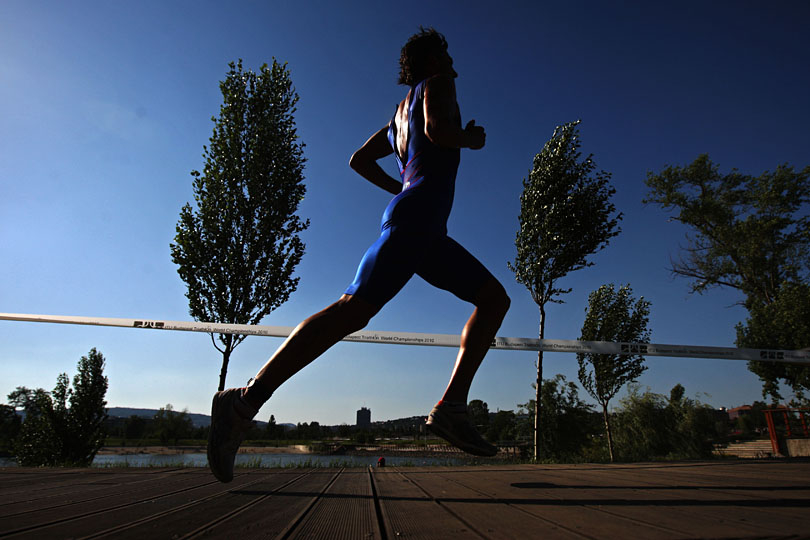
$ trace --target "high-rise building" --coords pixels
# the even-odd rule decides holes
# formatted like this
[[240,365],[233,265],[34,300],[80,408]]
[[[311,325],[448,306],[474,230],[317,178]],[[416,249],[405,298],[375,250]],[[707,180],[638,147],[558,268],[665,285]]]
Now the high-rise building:
[[371,422],[371,410],[365,407],[363,407],[357,411],[357,418],[356,425],[359,427],[366,427],[370,426]]

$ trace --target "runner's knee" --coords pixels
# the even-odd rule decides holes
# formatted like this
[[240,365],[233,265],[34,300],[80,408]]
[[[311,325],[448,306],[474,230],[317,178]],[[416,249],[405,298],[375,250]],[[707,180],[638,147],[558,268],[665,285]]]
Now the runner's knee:
[[502,318],[506,315],[511,304],[511,300],[507,294],[503,286],[496,279],[492,278],[484,286],[479,293],[476,299],[475,305],[480,309],[488,311]]
[[370,303],[354,295],[344,295],[337,303],[341,312],[341,316],[346,326],[348,333],[352,333],[361,330],[367,326],[371,319],[379,310]]

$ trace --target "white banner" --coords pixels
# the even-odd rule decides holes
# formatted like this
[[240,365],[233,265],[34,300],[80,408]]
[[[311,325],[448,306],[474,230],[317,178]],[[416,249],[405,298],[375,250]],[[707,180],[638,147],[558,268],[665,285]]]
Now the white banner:
[[[723,359],[732,360],[750,360],[810,364],[810,350],[797,351],[748,349],[689,345],[676,345],[637,343],[624,343],[503,337],[495,337],[491,349],[577,353]],[[285,326],[245,325],[218,323],[87,317],[0,313],[0,320],[118,327],[199,332],[223,334],[236,334],[278,337],[287,337],[295,327]],[[460,347],[460,336],[456,335],[362,330],[346,337],[343,341],[370,343],[429,346]]]

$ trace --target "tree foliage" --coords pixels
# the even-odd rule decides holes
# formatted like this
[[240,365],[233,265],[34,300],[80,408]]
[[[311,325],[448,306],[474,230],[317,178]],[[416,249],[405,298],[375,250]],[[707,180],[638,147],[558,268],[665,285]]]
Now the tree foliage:
[[[567,380],[562,374],[558,374],[552,379],[544,379],[541,394],[542,403],[540,409],[542,416],[539,423],[544,427],[541,434],[541,453],[546,459],[565,460],[580,460],[590,443],[593,426],[593,412],[592,407],[580,399],[576,384]],[[521,413],[528,414],[532,426],[535,412],[535,400],[531,400],[527,403],[518,405]]]
[[684,397],[685,391],[682,385],[678,384],[671,390],[669,398],[663,395],[653,393],[648,390],[642,393],[637,385],[631,385],[627,396],[620,401],[620,409],[615,413],[614,427],[618,457],[625,461],[640,461],[663,458],[678,459],[705,459],[711,457],[715,441],[722,435],[712,408],[694,399]]
[[[745,296],[743,302],[750,315],[747,325],[738,325],[737,346],[759,348],[792,349],[810,347],[806,326],[799,322],[807,309],[808,278],[810,274],[810,215],[807,210],[810,202],[810,165],[799,172],[788,165],[781,165],[773,172],[766,172],[756,177],[739,173],[736,169],[723,175],[707,155],[701,155],[687,167],[668,167],[658,174],[649,173],[646,182],[651,190],[644,202],[655,203],[673,212],[672,219],[689,227],[691,231],[680,259],[672,262],[672,270],[676,275],[691,278],[691,291],[701,293],[712,287],[722,286],[738,290]],[[809,388],[810,370],[751,361],[749,368],[763,380],[763,394],[779,399],[778,385],[780,379],[788,383],[801,399],[803,391]]]
[[[774,301],[769,304],[754,302],[749,308],[749,317],[745,324],[737,324],[737,345],[741,347],[760,349],[777,349],[798,350],[810,347],[810,285],[805,283],[785,282],[777,292]],[[797,364],[762,362],[749,362],[749,369],[760,377],[763,383],[763,396],[770,396],[775,402],[782,399],[777,381],[782,380],[791,386],[799,405],[807,405],[808,397],[805,393],[810,387],[810,366]]]
[[[195,209],[188,203],[182,208],[171,253],[180,276],[187,285],[190,315],[196,320],[236,324],[255,324],[288,299],[299,283],[292,273],[304,254],[304,245],[298,235],[310,224],[295,214],[305,194],[303,144],[296,133],[294,115],[297,99],[287,67],[274,60],[272,66],[263,65],[258,73],[243,70],[241,61],[229,64],[228,77],[219,84],[224,100],[208,146],[204,147],[205,166],[202,172],[192,171]],[[219,335],[220,348],[212,335],[213,344],[224,356],[218,389],[223,390],[231,352],[247,336],[226,334]]]
[[781,284],[787,281],[805,282],[810,270],[810,218],[806,206],[810,201],[810,166],[797,173],[788,165],[779,166],[774,173],[766,172],[758,177],[740,174],[736,169],[724,175],[705,153],[686,167],[668,167],[658,174],[649,173],[646,182],[651,190],[644,202],[657,204],[674,212],[672,219],[689,227],[693,233],[687,236],[688,244],[681,259],[673,262],[672,271],[677,275],[690,278],[692,291],[700,293],[711,287],[724,286],[739,290],[749,299],[768,305],[775,300]]
[[54,390],[50,394],[42,389],[32,390],[20,386],[7,397],[11,404],[23,408],[26,414],[17,439],[15,450],[19,464],[24,466],[67,465],[88,466],[104,443],[106,435],[104,424],[107,418],[105,397],[109,382],[103,374],[105,360],[102,354],[94,348],[79,360],[71,389],[70,380],[66,374],[59,374]]
[[[634,343],[649,342],[650,333],[648,329],[650,302],[641,298],[634,300],[630,285],[624,285],[616,291],[613,284],[602,286],[590,294],[580,340]],[[626,355],[587,353],[577,353],[578,379],[585,389],[602,407],[606,434],[611,461],[615,459],[608,407],[610,401],[626,383],[634,381],[645,371],[644,360],[642,354]]]
[[15,441],[20,429],[22,423],[13,406],[9,405],[0,404],[0,456],[10,455]]
[[[615,206],[609,201],[616,190],[610,185],[610,173],[597,170],[591,154],[583,159],[577,121],[558,126],[539,154],[535,156],[532,169],[524,180],[518,231],[516,237],[517,257],[508,267],[516,274],[516,280],[526,286],[540,311],[539,337],[543,340],[547,302],[562,303],[560,296],[571,291],[559,286],[559,281],[570,272],[593,265],[587,258],[607,246],[610,240],[620,232],[618,224],[623,214],[615,214]],[[540,401],[539,394],[542,388],[542,366],[543,354],[541,350],[538,354],[536,386],[536,401]],[[537,425],[535,427],[535,453],[538,447]]]
[[521,197],[520,227],[516,237],[517,257],[509,267],[515,274],[517,281],[527,287],[536,303],[541,306],[548,302],[561,303],[560,296],[572,290],[559,288],[558,281],[572,271],[593,265],[587,258],[608,245],[610,239],[620,232],[618,224],[622,214],[614,215],[615,207],[609,200],[616,191],[609,183],[611,175],[604,171],[595,172],[596,166],[591,155],[581,160],[579,131],[578,121],[558,126],[540,153],[535,156],[532,170],[523,182],[524,190]]
[[187,409],[180,412],[175,411],[171,404],[168,404],[164,407],[160,408],[154,417],[153,431],[160,440],[162,444],[167,444],[172,443],[176,446],[181,438],[191,437],[194,427],[192,421]]
[[493,416],[490,421],[486,431],[486,438],[493,443],[512,441],[517,440],[517,433],[516,416],[514,412],[510,410],[499,410]]
[[278,439],[282,438],[284,434],[284,430],[283,426],[279,426],[276,422],[274,415],[271,414],[270,418],[267,424],[265,436],[269,439]]
[[468,404],[468,409],[467,409],[469,418],[472,424],[482,432],[486,432],[489,424],[489,413],[488,404],[478,399],[473,399]]

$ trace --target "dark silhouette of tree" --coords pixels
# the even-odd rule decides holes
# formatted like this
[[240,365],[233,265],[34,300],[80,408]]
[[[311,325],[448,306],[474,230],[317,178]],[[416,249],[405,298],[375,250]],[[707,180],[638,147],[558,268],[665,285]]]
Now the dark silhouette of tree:
[[187,409],[180,412],[175,411],[171,404],[168,404],[164,407],[160,408],[153,418],[153,429],[155,434],[160,440],[162,444],[168,444],[172,442],[177,445],[180,439],[190,437],[193,431],[193,423]]
[[9,402],[16,406],[22,406],[26,413],[17,441],[15,450],[19,464],[26,466],[61,465],[89,466],[106,439],[105,423],[107,419],[105,395],[108,387],[107,377],[103,375],[105,359],[94,347],[87,356],[82,356],[77,365],[77,373],[74,377],[72,387],[67,374],[60,374],[53,392],[49,393],[41,389],[31,390],[21,386],[9,395]]
[[[773,302],[767,304],[752,302],[749,307],[749,317],[745,324],[738,323],[736,344],[741,347],[760,349],[777,349],[798,350],[810,347],[810,286],[806,283],[785,282],[779,289]],[[810,366],[798,364],[763,362],[749,362],[749,369],[758,375],[763,383],[763,396],[770,396],[774,402],[782,399],[779,389],[779,380],[785,381],[792,388],[798,405],[808,405],[808,396],[804,393],[810,389]]]
[[[541,417],[539,424],[543,426],[540,440],[542,455],[547,458],[558,459],[565,459],[581,455],[584,447],[589,444],[592,426],[592,407],[580,399],[576,384],[568,381],[562,374],[558,374],[552,379],[543,379]],[[523,404],[519,404],[520,413],[527,413],[533,426],[534,423],[535,399]]]
[[[650,333],[647,329],[650,303],[642,298],[635,302],[629,285],[622,286],[617,292],[611,284],[604,285],[590,294],[588,307],[582,329],[580,340],[637,343],[649,342]],[[614,462],[614,449],[608,407],[610,401],[626,383],[635,381],[646,369],[643,356],[639,354],[633,355],[578,353],[578,379],[588,393],[601,405],[611,462]]]
[[22,421],[20,417],[16,412],[14,406],[8,405],[0,404],[0,455],[7,455],[11,454],[14,442],[20,430]]
[[489,413],[488,404],[480,400],[476,399],[470,401],[468,405],[468,413],[471,423],[478,428],[480,432],[485,432],[489,424]]
[[[691,231],[680,259],[672,262],[673,274],[691,279],[691,291],[701,293],[713,287],[725,287],[739,290],[745,298],[742,302],[751,317],[746,325],[739,325],[737,345],[742,347],[784,349],[810,348],[810,335],[805,324],[798,322],[803,328],[797,333],[793,329],[810,305],[808,278],[810,274],[810,216],[807,211],[810,195],[810,165],[799,172],[787,165],[779,165],[774,172],[765,172],[757,177],[741,174],[735,169],[724,175],[705,153],[686,167],[667,167],[658,174],[649,173],[646,182],[650,190],[644,202],[657,204],[673,213],[671,219],[687,226]],[[749,369],[763,380],[763,394],[780,400],[778,385],[781,380],[791,385],[799,398],[810,382],[810,367],[776,365],[764,362],[749,362]]]

